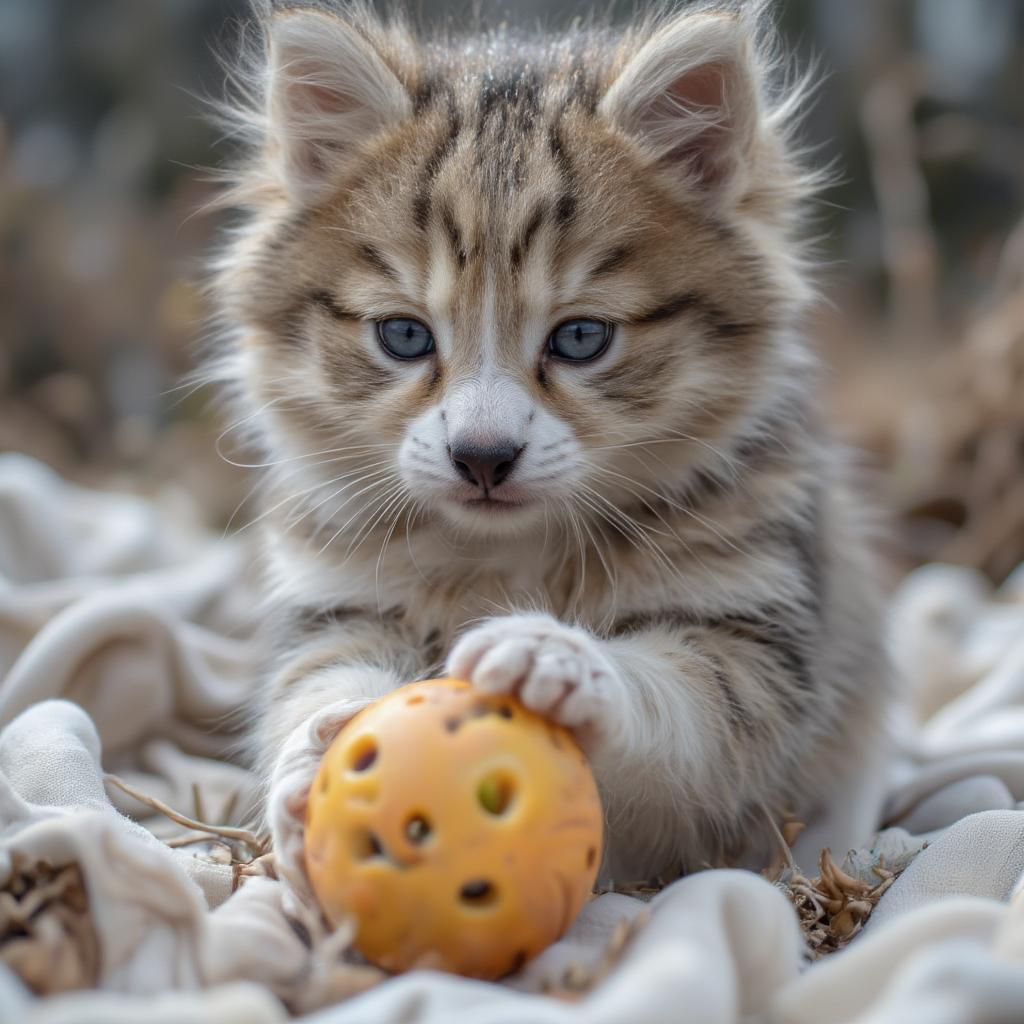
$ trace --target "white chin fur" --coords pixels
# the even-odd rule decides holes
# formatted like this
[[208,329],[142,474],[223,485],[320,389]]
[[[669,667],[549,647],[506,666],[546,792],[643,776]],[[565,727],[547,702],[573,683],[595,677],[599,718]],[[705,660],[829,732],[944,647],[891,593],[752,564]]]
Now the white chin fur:
[[452,500],[443,499],[435,505],[444,520],[461,531],[482,536],[506,536],[521,533],[544,522],[544,503],[538,500],[511,507],[479,507]]

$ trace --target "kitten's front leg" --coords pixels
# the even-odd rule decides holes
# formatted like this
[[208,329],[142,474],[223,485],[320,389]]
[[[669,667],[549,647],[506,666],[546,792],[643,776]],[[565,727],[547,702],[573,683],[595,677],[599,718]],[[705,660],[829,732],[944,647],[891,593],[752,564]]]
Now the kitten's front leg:
[[[765,829],[763,808],[782,809],[818,781],[810,760],[822,757],[810,738],[819,743],[836,695],[820,687],[813,703],[807,697],[811,677],[804,634],[778,619],[727,618],[714,622],[694,620],[682,612],[643,625],[627,621],[604,640],[540,614],[494,618],[470,631],[455,645],[448,663],[449,672],[490,691],[516,693],[526,705],[573,729],[590,756],[607,808],[610,870],[624,878],[643,878],[715,860],[746,839],[757,843],[756,829]],[[838,748],[844,739],[836,732],[827,742]]]
[[272,835],[278,868],[298,892],[304,891],[303,850],[303,826],[308,787],[328,746],[344,725],[364,707],[421,674],[424,669],[419,652],[371,614],[347,609],[343,615],[309,623],[297,617],[292,627],[278,643],[289,652],[270,679],[264,692],[259,726],[257,758],[269,782],[265,815]]

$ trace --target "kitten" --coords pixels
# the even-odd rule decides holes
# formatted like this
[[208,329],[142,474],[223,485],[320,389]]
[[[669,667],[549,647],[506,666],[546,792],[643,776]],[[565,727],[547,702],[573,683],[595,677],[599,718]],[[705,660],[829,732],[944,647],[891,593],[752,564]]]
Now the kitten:
[[789,141],[796,98],[774,84],[771,36],[761,4],[704,4],[653,16],[618,34],[600,27],[547,38],[505,33],[423,40],[355,5],[297,5],[261,17],[266,43],[253,77],[255,102],[236,113],[254,141],[228,200],[248,212],[219,262],[216,287],[230,336],[220,367],[262,452],[267,497],[262,516],[280,658],[264,691],[256,739],[268,778],[287,741],[327,704],[348,715],[404,682],[445,672],[506,693],[573,729],[591,759],[608,812],[605,875],[638,880],[771,852],[770,816],[811,814],[873,751],[886,682],[876,582],[860,508],[815,404],[815,363],[798,323],[811,294],[796,233],[800,205],[815,182],[798,165]]

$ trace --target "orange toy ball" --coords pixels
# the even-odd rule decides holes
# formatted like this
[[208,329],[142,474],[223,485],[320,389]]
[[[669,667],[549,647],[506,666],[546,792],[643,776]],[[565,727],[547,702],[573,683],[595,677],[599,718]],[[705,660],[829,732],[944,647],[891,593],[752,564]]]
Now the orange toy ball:
[[393,972],[424,966],[492,980],[516,969],[563,935],[591,893],[602,852],[602,808],[590,765],[570,733],[506,696],[488,695],[463,682],[443,679],[406,685],[360,712],[340,733],[323,758],[309,796],[305,843],[307,873],[326,918],[336,925],[351,914],[357,925],[355,945],[367,959]]

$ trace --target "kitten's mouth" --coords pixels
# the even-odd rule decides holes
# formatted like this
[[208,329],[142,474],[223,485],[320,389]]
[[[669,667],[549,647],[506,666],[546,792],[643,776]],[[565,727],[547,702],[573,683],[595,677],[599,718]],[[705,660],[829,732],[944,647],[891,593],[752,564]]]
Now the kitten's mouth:
[[450,492],[447,497],[449,513],[459,523],[470,529],[476,528],[490,530],[519,525],[535,516],[541,504],[537,497],[524,489],[510,487],[501,489],[497,492],[482,492],[479,488],[469,493]]
[[501,516],[508,516],[527,509],[535,504],[533,496],[519,488],[505,485],[496,492],[492,490],[484,492],[478,489],[468,493],[454,493],[449,496],[460,508],[476,515]]
[[461,504],[475,509],[496,510],[506,510],[521,509],[527,502],[520,500],[508,499],[489,495],[463,500]]

